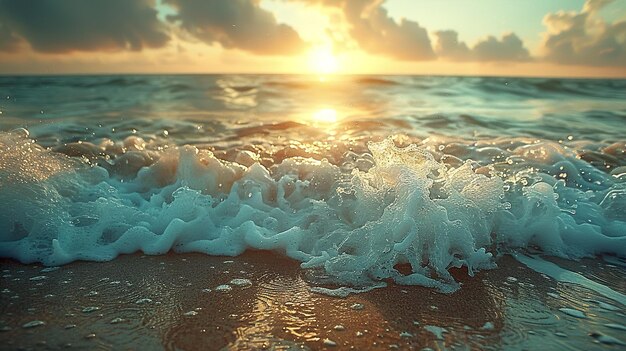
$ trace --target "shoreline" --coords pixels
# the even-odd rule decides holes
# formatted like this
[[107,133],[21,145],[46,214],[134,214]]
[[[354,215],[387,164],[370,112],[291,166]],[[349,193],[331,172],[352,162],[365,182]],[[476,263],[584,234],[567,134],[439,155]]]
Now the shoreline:
[[[462,284],[461,290],[447,296],[424,287],[394,285],[342,298],[331,297],[311,292],[309,274],[296,262],[269,252],[248,252],[238,257],[213,257],[200,254],[169,254],[161,256],[125,255],[108,262],[75,262],[56,269],[48,269],[36,264],[25,265],[2,258],[0,342],[9,349],[43,348],[48,349],[131,349],[139,345],[146,349],[188,350],[203,349],[263,349],[274,350],[319,349],[496,349],[552,348],[617,349],[622,345],[600,343],[598,335],[618,339],[626,322],[622,306],[579,286],[559,282],[528,269],[508,255],[498,259],[499,268],[477,273],[473,278],[456,271],[455,276]],[[559,261],[559,264],[582,268],[585,274],[605,282],[614,281],[612,288],[622,293],[626,292],[625,282],[616,279],[623,276],[623,268],[597,260],[584,260],[580,262]],[[585,318],[575,318],[567,309],[581,311]],[[43,321],[43,326],[22,327],[35,321]]]

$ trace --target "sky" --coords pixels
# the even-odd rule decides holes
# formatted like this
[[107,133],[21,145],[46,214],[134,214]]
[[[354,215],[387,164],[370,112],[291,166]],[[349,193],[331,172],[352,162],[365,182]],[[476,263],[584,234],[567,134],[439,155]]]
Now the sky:
[[626,77],[626,0],[539,0],[517,1],[483,0],[225,0],[0,0],[0,74],[175,73],[258,73],[486,75],[586,77]]

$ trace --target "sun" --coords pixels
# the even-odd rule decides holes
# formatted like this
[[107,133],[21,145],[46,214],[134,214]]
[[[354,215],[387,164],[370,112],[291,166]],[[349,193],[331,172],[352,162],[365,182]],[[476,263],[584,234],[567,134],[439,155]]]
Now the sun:
[[329,48],[322,48],[316,48],[311,51],[309,55],[309,61],[310,69],[314,72],[318,74],[331,74],[336,73],[339,68],[338,60],[337,59]]

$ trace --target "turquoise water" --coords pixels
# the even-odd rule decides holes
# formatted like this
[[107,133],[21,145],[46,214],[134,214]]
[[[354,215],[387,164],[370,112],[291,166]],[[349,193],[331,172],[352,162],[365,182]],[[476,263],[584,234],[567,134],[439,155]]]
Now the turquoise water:
[[[569,135],[582,142],[618,141],[623,138],[626,91],[626,80],[596,80],[540,78],[506,78],[371,76],[327,77],[275,75],[175,75],[171,76],[81,76],[59,77],[0,77],[1,108],[3,130],[14,124],[26,127],[55,123],[55,133],[60,142],[95,139],[103,137],[124,138],[135,128],[142,137],[150,137],[164,130],[171,131],[169,139],[179,144],[194,142],[213,142],[232,135],[236,126],[286,122],[309,124],[315,112],[324,109],[335,109],[339,120],[350,130],[359,130],[359,124],[375,121],[381,124],[382,133],[404,133],[424,138],[434,135],[441,135],[473,140],[505,136],[546,138],[553,141],[566,140]],[[210,126],[216,129],[211,135],[193,130],[198,126]],[[303,131],[294,131],[296,137],[305,138]]]
[[55,266],[77,260],[110,260],[123,253],[201,252],[212,255],[237,255],[249,249],[272,250],[302,262],[302,267],[321,270],[329,281],[358,290],[381,285],[383,280],[422,285],[449,292],[460,288],[447,269],[464,266],[469,272],[494,268],[501,253],[532,249],[558,257],[575,258],[605,254],[626,257],[626,80],[589,80],[383,76],[330,77],[263,75],[186,76],[150,76],[0,77],[0,202],[5,206],[0,215],[0,256]]

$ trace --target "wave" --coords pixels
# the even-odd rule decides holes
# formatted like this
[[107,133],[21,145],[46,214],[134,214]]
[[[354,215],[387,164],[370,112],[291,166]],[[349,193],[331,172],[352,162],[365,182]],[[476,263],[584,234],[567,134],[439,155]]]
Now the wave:
[[368,86],[387,86],[402,85],[399,82],[389,79],[370,77],[362,77],[362,78],[355,79],[357,83]]
[[473,82],[478,90],[488,94],[503,94],[525,98],[531,98],[544,99],[552,96],[556,98],[561,97],[576,97],[608,99],[624,99],[626,96],[623,92],[626,87],[626,80],[620,80],[567,79],[547,78],[495,78],[467,78],[463,80],[468,83]]
[[[148,150],[138,137],[126,138],[115,153],[78,156],[86,151],[74,150],[73,157],[42,148],[30,139],[25,131],[0,134],[0,201],[7,205],[0,214],[0,256],[55,266],[78,260],[106,261],[127,253],[165,254],[170,251],[236,256],[250,249],[274,251],[301,262],[303,268],[321,270],[335,284],[356,287],[376,286],[389,279],[399,284],[418,284],[450,293],[460,287],[447,269],[464,266],[471,276],[478,270],[495,268],[498,254],[531,247],[559,257],[576,258],[603,253],[626,256],[626,179],[601,172],[553,142],[512,145],[513,155],[486,167],[413,145],[398,148],[391,139],[368,143],[369,152],[359,153],[347,151],[337,163],[300,156],[284,158],[263,166],[251,151],[238,151],[231,161],[219,159],[213,152],[186,145],[163,151]],[[498,148],[481,147],[474,156],[498,159]]]

